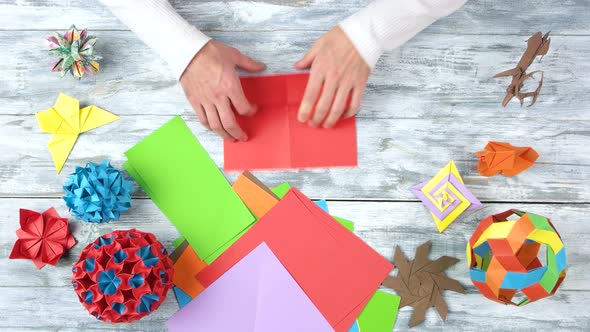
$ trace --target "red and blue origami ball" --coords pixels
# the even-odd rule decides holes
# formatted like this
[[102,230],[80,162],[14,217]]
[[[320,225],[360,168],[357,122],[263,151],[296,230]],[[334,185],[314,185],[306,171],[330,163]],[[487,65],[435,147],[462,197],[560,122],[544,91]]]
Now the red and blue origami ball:
[[72,284],[81,303],[93,316],[100,320],[113,323],[134,321],[142,318],[157,309],[164,300],[168,291],[172,287],[173,271],[173,265],[165,249],[152,233],[145,233],[135,229],[110,232],[100,237],[83,249],[77,262],[73,267],[73,275]]
[[[470,269],[470,276],[474,285],[486,297],[499,303],[521,306],[554,294],[566,276],[566,254],[564,245],[559,234],[549,219],[538,215],[517,210],[509,210],[502,213],[490,216],[482,220],[467,244],[467,258]],[[545,249],[545,256],[538,259],[543,245]]]

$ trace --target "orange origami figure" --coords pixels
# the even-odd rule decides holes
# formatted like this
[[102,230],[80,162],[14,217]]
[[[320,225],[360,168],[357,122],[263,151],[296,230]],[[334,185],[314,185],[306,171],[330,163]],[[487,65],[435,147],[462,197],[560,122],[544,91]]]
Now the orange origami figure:
[[506,176],[511,177],[518,174],[528,168],[532,166],[539,156],[537,152],[531,147],[519,147],[513,146],[509,143],[501,142],[489,142],[484,149],[484,151],[478,151],[476,154],[479,159],[478,167],[478,171],[481,175],[489,177],[500,173]]

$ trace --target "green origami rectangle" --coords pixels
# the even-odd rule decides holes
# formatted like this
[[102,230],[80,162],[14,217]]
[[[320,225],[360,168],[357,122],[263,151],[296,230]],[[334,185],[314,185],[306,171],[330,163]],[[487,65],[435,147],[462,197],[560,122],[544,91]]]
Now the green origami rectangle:
[[181,236],[181,237],[178,238],[173,241],[172,245],[174,249],[177,249],[185,240],[185,238]]
[[401,298],[398,296],[381,291],[376,291],[367,304],[359,316],[357,320],[360,332],[368,331],[377,332],[387,332],[392,331],[396,320]]
[[236,240],[241,233],[253,223],[255,219],[224,177],[218,168],[181,118],[176,116],[125,153],[128,160],[123,166],[166,216],[201,258],[208,264],[213,261]]

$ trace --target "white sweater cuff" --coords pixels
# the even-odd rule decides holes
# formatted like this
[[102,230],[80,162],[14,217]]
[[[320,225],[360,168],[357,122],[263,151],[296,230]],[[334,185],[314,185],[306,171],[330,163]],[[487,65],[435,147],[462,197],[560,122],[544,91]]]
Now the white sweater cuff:
[[339,25],[368,65],[373,68],[384,51],[399,47],[438,19],[450,14],[462,6],[468,0],[374,0],[366,7],[342,21]]
[[[174,74],[177,80],[180,78],[191,61],[194,57],[211,38],[207,36],[190,24],[186,30],[182,31],[182,36],[175,36],[175,45],[168,45],[171,49],[169,54],[167,50],[158,50],[158,52],[164,56]],[[169,55],[163,55],[167,53]]]
[[381,55],[382,55],[384,51],[381,47],[378,41],[374,36],[369,27],[363,25],[367,23],[366,21],[356,15],[353,15],[339,23],[339,27],[342,29],[368,66],[373,69]]
[[146,44],[160,55],[169,65],[176,78],[179,79],[190,62],[199,50],[211,39],[181,17],[170,4],[167,0],[100,0]]

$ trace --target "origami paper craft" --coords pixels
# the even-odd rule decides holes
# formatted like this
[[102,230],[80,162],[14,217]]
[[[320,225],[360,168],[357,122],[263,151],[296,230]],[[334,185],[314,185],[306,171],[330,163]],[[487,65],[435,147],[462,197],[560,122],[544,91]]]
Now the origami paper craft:
[[192,299],[202,292],[204,288],[200,282],[195,277],[207,264],[201,260],[186,240],[169,256],[173,263],[174,271],[174,275],[173,282],[174,286],[178,288],[185,294]]
[[310,74],[305,73],[241,78],[241,83],[247,99],[258,107],[257,112],[254,116],[237,116],[238,123],[248,134],[249,139],[245,142],[224,141],[224,170],[230,170],[325,167],[342,166],[357,166],[357,150],[355,118],[342,119],[332,129],[312,128],[306,124],[297,121],[297,112]]
[[16,232],[18,238],[14,245],[9,257],[11,259],[31,259],[39,270],[47,264],[55,265],[65,252],[75,245],[76,241],[68,228],[68,219],[60,217],[56,210],[52,207],[42,213],[37,212],[25,209],[20,209],[20,227]]
[[[495,78],[502,77],[512,76],[512,79],[507,91],[506,95],[502,102],[502,106],[506,106],[509,101],[514,97],[518,98],[522,107],[525,99],[531,97],[532,99],[529,107],[535,103],[543,83],[543,71],[534,71],[529,73],[525,72],[537,56],[541,56],[541,60],[543,56],[547,54],[550,44],[549,32],[544,35],[541,34],[541,32],[537,32],[527,40],[527,48],[515,68],[499,73],[494,76]],[[536,73],[540,73],[541,77],[535,90],[528,92],[521,92],[522,89],[526,80],[533,77]]]
[[513,146],[509,143],[501,142],[495,142],[491,141],[485,146],[484,151],[480,151],[475,154],[479,157],[478,171],[481,175],[489,177],[500,173],[509,177],[516,175],[532,166],[539,156],[537,152],[531,147],[519,147]]
[[464,184],[454,162],[455,161],[451,161],[429,181],[418,184],[411,188],[412,193],[418,197],[426,206],[431,212],[432,217],[439,231],[442,232],[465,211],[478,208],[482,206],[481,202],[472,194]]
[[119,117],[93,105],[80,109],[78,100],[62,93],[60,93],[56,102],[52,108],[36,113],[36,117],[42,132],[51,133],[52,135],[48,145],[57,173],[60,173],[62,168],[70,153],[79,135],[80,134],[112,122],[118,120]]
[[337,331],[347,331],[361,312],[379,285],[391,270],[392,265],[355,235],[341,225],[297,190],[292,188],[282,199],[216,260],[200,272],[196,277],[207,288],[262,242],[266,243],[330,324]]
[[348,332],[389,332],[393,330],[397,315],[400,301],[400,297],[398,296],[381,291],[377,291],[371,298],[359,316],[357,320],[349,330]]
[[[565,278],[567,261],[565,248],[559,234],[549,219],[535,214],[512,209],[498,214],[489,216],[481,221],[469,241],[466,249],[471,279],[476,288],[487,298],[500,303],[521,306],[554,294]],[[542,244],[546,246],[545,264],[539,260],[538,255]],[[508,220],[513,215],[517,216],[518,220]]]
[[73,24],[64,35],[56,32],[48,38],[50,50],[48,54],[60,57],[57,61],[52,64],[52,72],[59,71],[62,78],[68,72],[77,79],[81,79],[85,73],[91,74],[99,72],[99,65],[98,61],[103,58],[95,54],[94,46],[96,42],[96,37],[88,35],[86,28],[80,32]]
[[73,274],[72,283],[79,300],[91,315],[102,321],[116,323],[133,321],[138,320],[156,310],[164,300],[168,291],[172,286],[172,280],[174,276],[174,269],[165,249],[152,233],[145,233],[135,229],[113,231],[98,238],[83,249],[78,260],[74,265],[72,270]]
[[123,166],[178,230],[186,239],[199,257],[209,264],[237,239],[255,219],[232,188],[206,152],[180,117],[176,116],[125,153],[128,160]]
[[121,213],[127,211],[131,206],[131,200],[132,182],[126,179],[122,172],[111,166],[109,162],[105,160],[99,164],[91,162],[87,163],[86,167],[76,166],[75,172],[70,175],[64,186],[65,195],[63,198],[71,212],[75,215],[77,219],[92,223],[107,223],[113,220],[118,220]]
[[232,331],[259,332],[291,331],[295,332],[306,331],[333,331],[330,325],[301,289],[297,283],[265,243],[263,242],[256,247],[223,275],[207,288],[196,298],[169,319],[166,324],[170,332],[195,331],[207,331],[228,332]]
[[428,241],[416,248],[415,260],[408,260],[398,245],[396,248],[394,256],[394,263],[398,270],[398,274],[394,277],[388,276],[383,283],[384,286],[395,290],[397,294],[401,296],[401,300],[400,307],[410,306],[414,308],[409,326],[413,327],[423,322],[427,310],[432,307],[436,309],[442,319],[445,320],[448,312],[448,308],[443,298],[443,291],[448,290],[465,294],[465,290],[461,284],[457,281],[448,277],[444,271],[451,266],[457,263],[460,260],[447,256],[443,256],[432,262],[428,257],[432,242]]

